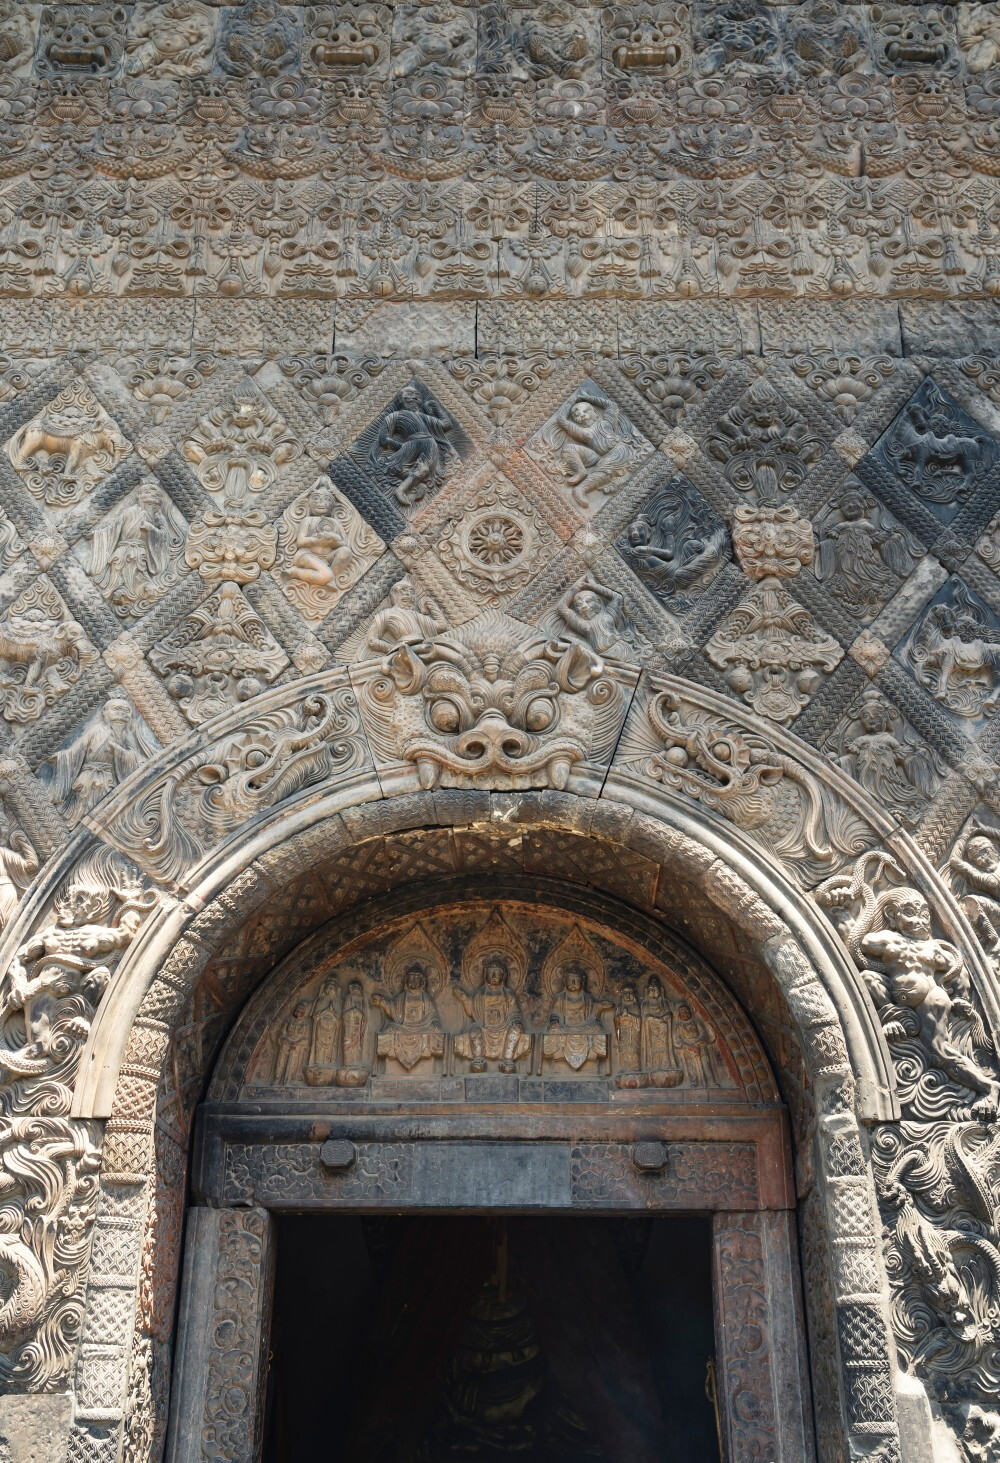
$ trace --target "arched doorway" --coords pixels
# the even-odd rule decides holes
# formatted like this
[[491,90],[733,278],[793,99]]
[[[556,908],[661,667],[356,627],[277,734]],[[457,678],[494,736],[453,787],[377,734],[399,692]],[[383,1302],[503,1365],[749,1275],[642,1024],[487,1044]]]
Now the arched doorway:
[[[343,1326],[380,1357],[381,1432],[370,1423],[370,1387],[346,1388],[338,1430],[344,1463],[425,1457],[446,1445],[457,1458],[475,1436],[489,1457],[557,1458],[561,1446],[593,1459],[766,1457],[786,1463],[813,1455],[787,1115],[761,1043],[732,993],[704,961],[660,924],[613,900],[551,879],[434,880],[365,904],[296,947],[248,1001],[225,1045],[198,1120],[168,1455],[174,1463],[220,1455],[285,1463],[306,1455],[307,1428],[273,1421],[307,1327],[312,1351],[344,1369]],[[686,1399],[662,1372],[692,1362],[662,1339],[671,1306],[697,1351],[699,1393]],[[709,1434],[709,1453],[676,1451],[685,1430],[697,1440],[707,1361],[718,1401],[718,1441]],[[301,1292],[312,1263],[326,1273],[332,1253],[355,1258],[343,1290],[318,1278],[313,1297]],[[706,1285],[686,1294],[677,1283],[677,1256],[692,1274],[703,1261]],[[385,1420],[406,1415],[411,1431],[385,1452]],[[415,1367],[421,1368],[420,1407],[402,1405]],[[481,1384],[484,1369],[502,1389],[503,1407]],[[402,1322],[419,1307],[423,1324],[413,1333]],[[335,1318],[322,1309],[322,1295],[342,1302]],[[476,1386],[464,1385],[462,1366],[479,1368]],[[372,1223],[396,1215],[392,1234]]]

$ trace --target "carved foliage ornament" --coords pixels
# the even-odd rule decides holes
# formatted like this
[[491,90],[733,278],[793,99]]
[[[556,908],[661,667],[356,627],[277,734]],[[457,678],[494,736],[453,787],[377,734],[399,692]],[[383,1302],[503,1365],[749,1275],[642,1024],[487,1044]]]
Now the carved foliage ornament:
[[752,580],[762,580],[771,576],[783,578],[796,576],[803,567],[811,564],[814,557],[812,524],[790,506],[775,507],[766,505],[756,508],[740,504],[734,512],[732,533],[734,550],[741,568]]
[[208,491],[228,502],[244,504],[247,499],[270,488],[276,480],[278,469],[301,456],[302,446],[273,407],[256,387],[247,385],[216,407],[200,421],[192,434],[183,444],[184,455],[195,466],[199,480]]
[[803,709],[822,681],[822,673],[834,670],[845,653],[837,641],[820,629],[812,615],[784,589],[779,579],[771,573],[754,586],[721,625],[704,649],[710,661],[725,672],[727,684],[760,714],[782,725],[789,725]]
[[463,502],[463,511],[447,524],[445,535],[438,545],[440,556],[460,583],[476,592],[490,596],[511,594],[523,587],[537,573],[539,564],[555,552],[557,540],[549,526],[520,492],[503,478]]
[[756,837],[770,852],[788,861],[809,879],[830,871],[864,848],[871,834],[838,798],[802,768],[798,761],[779,750],[761,731],[694,705],[672,690],[653,693],[643,717],[632,716],[617,755],[617,764],[633,768],[715,812]]
[[[706,440],[706,452],[721,464],[727,480],[740,492],[754,491],[761,501],[774,501],[779,494],[790,492],[799,487],[819,458],[823,445],[800,413],[762,378],[753,384],[733,407],[721,416]],[[725,6],[713,6],[712,11],[723,10]]]
[[195,609],[149,652],[149,661],[166,680],[167,690],[194,725],[260,693],[288,664],[288,657],[234,583],[225,580],[217,591]]

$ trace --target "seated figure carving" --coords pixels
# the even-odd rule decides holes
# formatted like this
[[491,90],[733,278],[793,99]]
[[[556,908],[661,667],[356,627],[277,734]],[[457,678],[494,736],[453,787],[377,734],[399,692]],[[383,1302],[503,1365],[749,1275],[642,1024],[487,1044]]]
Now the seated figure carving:
[[526,1032],[520,1001],[516,993],[510,988],[508,962],[499,954],[489,954],[483,962],[482,984],[470,992],[456,982],[454,988],[455,994],[471,1024],[466,1031],[455,1037],[455,1049],[457,1054],[470,1060],[470,1072],[486,1072],[488,1061],[497,1061],[500,1072],[513,1073],[516,1069],[516,1062],[529,1053],[532,1038]]
[[376,1042],[377,1056],[394,1060],[407,1072],[412,1071],[420,1062],[442,1056],[444,1052],[444,1035],[435,1000],[428,988],[427,970],[417,962],[407,968],[403,980],[403,989],[394,995],[372,992],[371,1002],[386,1018],[387,1024],[378,1034]]
[[603,1013],[614,1010],[614,1003],[591,996],[587,990],[585,972],[577,965],[568,965],[562,972],[563,988],[553,1001],[549,1018],[549,1030],[543,1035],[543,1056],[564,1061],[577,1072],[589,1061],[605,1059],[608,1053],[608,1036],[601,1023]]

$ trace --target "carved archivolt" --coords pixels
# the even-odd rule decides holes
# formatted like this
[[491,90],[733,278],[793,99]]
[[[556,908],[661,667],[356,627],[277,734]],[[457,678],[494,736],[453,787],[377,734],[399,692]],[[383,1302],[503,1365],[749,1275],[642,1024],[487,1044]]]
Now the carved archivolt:
[[[992,1100],[993,1055],[965,1022],[985,1033],[992,1009],[982,1005],[984,961],[956,904],[913,850],[844,778],[793,740],[685,683],[665,681],[632,698],[624,736],[602,798],[579,801],[658,810],[659,823],[639,813],[637,827],[685,828],[707,840],[701,853],[686,833],[669,833],[664,848],[683,849],[689,875],[751,927],[784,992],[813,1080],[839,1097],[829,1143],[819,1154],[831,1184],[870,1183],[833,1130],[854,1131],[851,1059],[866,1073],[860,1090],[884,1120],[892,1114],[880,1052],[891,1052],[903,1096],[917,1052],[934,1092],[951,1091],[945,1122],[987,1122]],[[633,986],[585,915],[559,924],[545,950],[532,948],[515,914],[478,903],[461,947],[427,916],[396,919],[379,935],[383,974],[349,948],[326,969],[312,964],[298,992],[282,986],[273,1012],[259,1007],[245,1059],[261,1048],[247,1081],[315,1097],[429,1078],[437,1083],[492,1074],[518,1085],[549,1081],[549,1073],[642,1100],[678,1100],[694,1089],[737,1103],[756,1067],[740,1065],[738,1027],[688,969],[635,967]],[[150,879],[181,889],[195,872],[206,894],[218,878],[226,885],[248,806],[260,809],[253,827],[273,841],[283,818],[298,829],[327,827],[320,809],[341,788],[361,814],[372,767],[393,770],[353,707],[348,677],[342,672],[310,686],[272,692],[269,708],[249,718],[234,712],[204,748],[200,732],[127,784],[99,815],[108,833]],[[915,1023],[900,1035],[870,1000],[867,984],[830,988],[844,1015],[839,1019],[819,979],[850,967],[851,934],[840,957],[822,910],[839,877],[864,904],[868,854],[887,844],[920,896],[932,930],[896,928],[889,913],[861,936],[865,963],[900,1004],[895,962],[913,966],[919,991],[899,1021]],[[105,1070],[138,1005],[138,991],[177,943],[179,928],[164,893],[144,892],[113,898],[137,901],[138,918],[153,903],[138,962],[96,982],[84,970],[78,998],[85,1016],[105,990],[96,1070]],[[866,1410],[867,1426],[888,1437],[895,1427],[889,1372],[845,1322],[842,1352],[881,1380]],[[36,936],[22,917],[9,933],[27,987],[51,916],[38,915]],[[793,853],[775,854],[776,830],[797,827],[801,891],[780,870],[797,865]],[[118,930],[113,907],[102,928],[116,959],[130,944],[133,915]],[[11,1025],[11,1051],[30,1066],[39,1036]],[[117,1165],[126,1163],[128,1104],[111,1123]],[[931,1394],[944,1396],[942,1374],[920,1361]],[[760,878],[770,907],[739,881]],[[870,1024],[867,1038],[848,1011],[852,1001]],[[858,1279],[845,1273],[843,1295],[857,1295]],[[741,874],[725,871],[735,841]],[[495,778],[488,772],[469,778],[470,790]],[[336,737],[338,696],[348,723]],[[987,1405],[970,1372],[969,1396]],[[953,1004],[942,1018],[938,986]],[[87,1031],[73,1025],[74,1051]],[[878,1281],[868,1304],[878,1315]],[[869,1066],[856,1060],[867,1039]],[[805,891],[819,883],[819,904]],[[422,710],[420,736],[431,735]],[[923,1220],[938,1223],[932,1203]]]

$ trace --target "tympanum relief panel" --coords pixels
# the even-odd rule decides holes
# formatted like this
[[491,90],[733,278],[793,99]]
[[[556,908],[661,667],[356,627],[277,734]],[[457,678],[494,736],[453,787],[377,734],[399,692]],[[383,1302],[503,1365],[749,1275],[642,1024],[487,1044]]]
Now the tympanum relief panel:
[[746,1022],[723,987],[681,947],[657,958],[600,925],[552,909],[505,903],[467,902],[380,924],[377,930],[344,942],[317,937],[275,977],[232,1041],[214,1090],[216,1096],[280,1097],[298,1102],[395,1099],[465,1101],[468,1083],[499,1101],[642,1100],[739,1103],[775,1100],[774,1085]]

